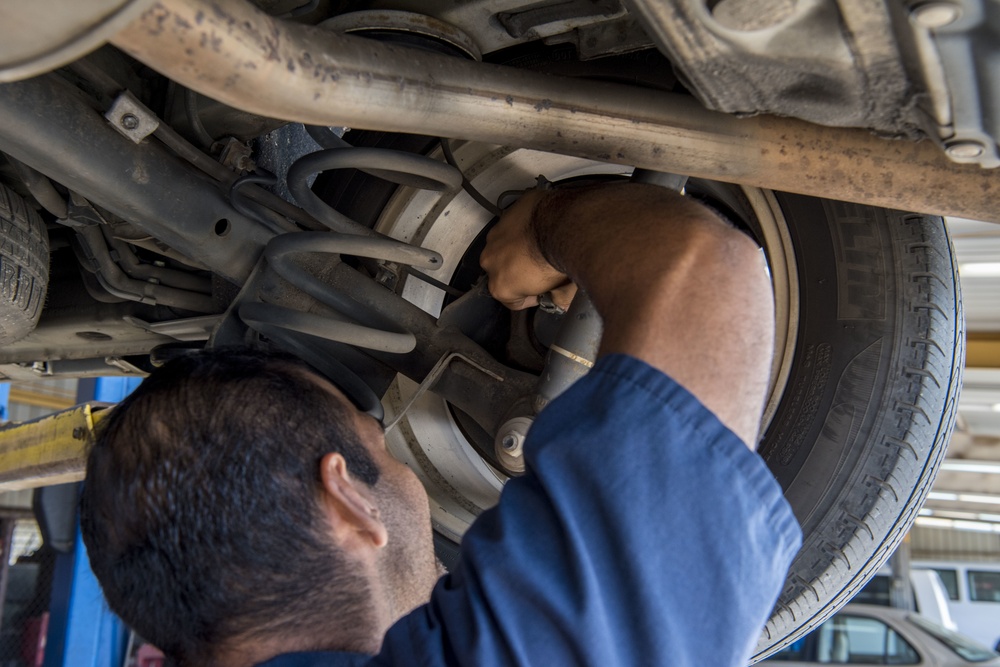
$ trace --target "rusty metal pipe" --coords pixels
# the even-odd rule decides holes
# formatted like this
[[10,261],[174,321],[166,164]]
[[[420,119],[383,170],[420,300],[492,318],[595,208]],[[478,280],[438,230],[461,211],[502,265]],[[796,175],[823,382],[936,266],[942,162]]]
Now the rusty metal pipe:
[[951,163],[933,144],[883,140],[863,131],[821,127],[790,119],[767,117],[741,119],[705,110],[693,98],[601,82],[585,81],[461,60],[273,19],[244,0],[161,0],[111,40],[120,48],[183,85],[235,107],[266,116],[318,125],[335,125],[509,144],[668,172],[899,209],[1000,221],[1000,172]]

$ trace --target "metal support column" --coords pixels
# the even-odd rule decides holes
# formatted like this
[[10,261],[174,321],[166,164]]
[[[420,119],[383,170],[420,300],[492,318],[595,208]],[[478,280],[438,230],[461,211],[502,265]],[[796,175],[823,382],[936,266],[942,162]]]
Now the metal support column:
[[[124,664],[129,630],[108,608],[96,579],[91,570],[85,548],[81,538],[77,519],[74,547],[71,552],[57,556],[50,606],[50,617],[44,667],[117,667]],[[119,402],[139,384],[138,378],[99,378],[80,381],[77,398],[80,403],[86,401]],[[78,491],[79,487],[77,483],[72,485]]]
[[3,559],[0,563],[0,630],[3,627],[2,622],[10,576],[10,556],[13,540],[13,535],[16,519],[12,518],[0,518],[0,553]]
[[910,537],[908,533],[890,558],[890,564],[892,571],[892,583],[890,591],[890,603],[892,607],[912,611],[914,610],[914,597],[910,577],[911,565],[910,552]]

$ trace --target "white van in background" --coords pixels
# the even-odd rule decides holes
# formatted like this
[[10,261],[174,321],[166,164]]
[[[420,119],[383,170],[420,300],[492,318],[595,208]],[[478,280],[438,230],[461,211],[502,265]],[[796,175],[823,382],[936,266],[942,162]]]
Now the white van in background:
[[[910,573],[910,580],[914,610],[922,616],[950,630],[962,631],[952,616],[946,587],[938,573],[933,569],[920,566],[912,566]],[[877,573],[852,600],[851,602],[891,607],[892,569],[885,564]]]
[[947,561],[914,561],[911,565],[915,568],[932,569],[938,574],[946,592],[951,616],[960,632],[995,650],[1000,642],[1000,564]]

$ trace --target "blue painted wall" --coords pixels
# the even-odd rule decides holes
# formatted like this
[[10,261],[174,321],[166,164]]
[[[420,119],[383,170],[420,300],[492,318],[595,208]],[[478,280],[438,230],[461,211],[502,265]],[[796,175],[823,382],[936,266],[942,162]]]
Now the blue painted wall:
[[9,418],[9,411],[8,407],[9,403],[10,385],[9,383],[0,383],[0,422],[7,421]]

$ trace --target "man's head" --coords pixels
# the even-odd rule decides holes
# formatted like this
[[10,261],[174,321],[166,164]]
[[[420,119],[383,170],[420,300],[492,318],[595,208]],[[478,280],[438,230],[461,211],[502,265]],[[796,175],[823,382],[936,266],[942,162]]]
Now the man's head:
[[81,509],[81,525],[91,562],[111,607],[141,634],[183,664],[263,660],[280,651],[331,648],[373,652],[389,622],[426,599],[438,571],[433,557],[426,497],[414,474],[387,453],[379,424],[353,407],[330,383],[293,358],[246,351],[221,351],[178,359],[157,370],[103,422],[89,456]]

